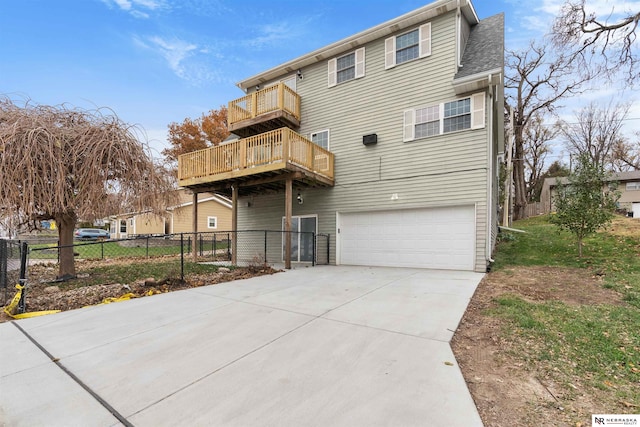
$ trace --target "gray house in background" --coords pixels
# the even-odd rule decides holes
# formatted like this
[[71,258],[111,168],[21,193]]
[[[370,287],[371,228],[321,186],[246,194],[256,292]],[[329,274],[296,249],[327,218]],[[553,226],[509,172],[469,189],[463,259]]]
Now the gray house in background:
[[[239,82],[246,95],[229,103],[229,129],[241,138],[216,147],[179,156],[179,184],[196,192],[214,191],[230,195],[234,201],[234,230],[287,230],[330,234],[329,263],[336,264],[456,269],[484,272],[491,259],[497,228],[497,157],[503,150],[503,110],[504,18],[502,14],[480,20],[470,0],[440,0]],[[308,262],[314,240],[295,233],[274,248],[281,262]]]
[[[620,197],[617,203],[620,210],[628,212],[633,212],[633,218],[640,218],[640,171],[629,171],[616,173],[611,176],[611,182],[616,183],[616,190],[620,193]],[[559,181],[562,184],[567,184],[569,180],[565,177],[559,178],[545,178],[540,197],[541,213],[546,214],[555,211],[554,198],[557,193],[557,185]],[[610,187],[608,183],[606,187]]]

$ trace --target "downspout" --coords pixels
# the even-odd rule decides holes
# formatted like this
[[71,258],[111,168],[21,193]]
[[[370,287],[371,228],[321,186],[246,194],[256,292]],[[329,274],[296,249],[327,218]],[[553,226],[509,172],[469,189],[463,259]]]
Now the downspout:
[[457,0],[456,24],[456,59],[457,69],[456,71],[463,67],[461,60],[461,9],[460,0]]
[[495,261],[491,258],[492,246],[493,218],[493,190],[494,184],[493,179],[494,169],[492,166],[494,161],[493,144],[493,121],[494,99],[494,88],[491,84],[492,80],[492,76],[491,72],[488,76],[489,98],[489,107],[487,116],[488,128],[487,136],[488,142],[488,157],[487,155],[488,162],[487,175],[488,183],[487,206],[486,204],[487,214],[487,230],[485,250],[486,254],[486,260],[491,263]]

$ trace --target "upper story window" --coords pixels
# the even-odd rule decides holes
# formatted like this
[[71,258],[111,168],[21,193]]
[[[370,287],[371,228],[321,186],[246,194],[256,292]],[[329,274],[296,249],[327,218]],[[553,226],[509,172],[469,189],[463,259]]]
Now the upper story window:
[[431,55],[431,22],[423,25],[416,29],[400,35],[385,39],[385,69],[392,68],[399,64]]
[[310,137],[311,141],[317,145],[318,145],[327,150],[329,150],[329,129],[321,131],[315,133],[311,133]]
[[470,97],[426,107],[411,109],[404,111],[403,137],[403,141],[411,141],[417,139],[461,130],[483,128],[485,125],[485,119],[484,115],[485,107],[485,93],[481,92],[473,95]]
[[396,37],[396,64],[400,64],[419,57],[419,30],[417,29],[410,32]]
[[444,133],[467,129],[471,128],[471,98],[465,98],[457,101],[449,102],[444,104],[444,110],[443,131]]
[[328,62],[328,87],[332,87],[338,84],[351,80],[364,77],[365,73],[365,48],[363,47],[343,56],[331,59]]
[[627,183],[626,184],[626,189],[627,191],[634,190],[640,190],[640,182],[629,182]]

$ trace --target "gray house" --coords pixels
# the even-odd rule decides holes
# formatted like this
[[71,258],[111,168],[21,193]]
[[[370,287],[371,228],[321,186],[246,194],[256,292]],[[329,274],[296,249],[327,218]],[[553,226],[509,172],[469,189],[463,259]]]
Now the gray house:
[[[230,195],[234,202],[234,230],[285,230],[330,234],[329,261],[333,264],[457,269],[484,272],[492,256],[497,226],[497,159],[503,148],[503,108],[504,18],[502,14],[480,20],[469,0],[440,0],[246,79],[237,84],[246,95],[229,103],[229,128],[240,139],[179,157],[179,184],[196,192],[214,191]],[[291,240],[285,239],[277,247],[284,263],[309,261],[313,240],[293,232]]]

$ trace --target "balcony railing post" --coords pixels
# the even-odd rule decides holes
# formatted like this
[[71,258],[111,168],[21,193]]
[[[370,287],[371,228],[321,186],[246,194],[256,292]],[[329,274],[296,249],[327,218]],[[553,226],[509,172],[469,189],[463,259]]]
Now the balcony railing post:
[[257,107],[258,103],[257,101],[258,95],[258,91],[251,93],[251,109],[250,114],[251,112],[251,118],[255,118],[257,115]]
[[289,161],[290,153],[290,146],[289,148],[290,142],[290,136],[289,129],[287,128],[283,128],[282,130],[281,128],[282,136],[282,160],[285,164]]
[[242,169],[246,168],[247,164],[247,139],[242,139],[240,140],[239,141],[240,145],[239,150],[240,151],[239,156],[240,154],[239,165],[240,169]]
[[281,81],[278,86],[278,109],[285,110],[284,98],[285,84]]

